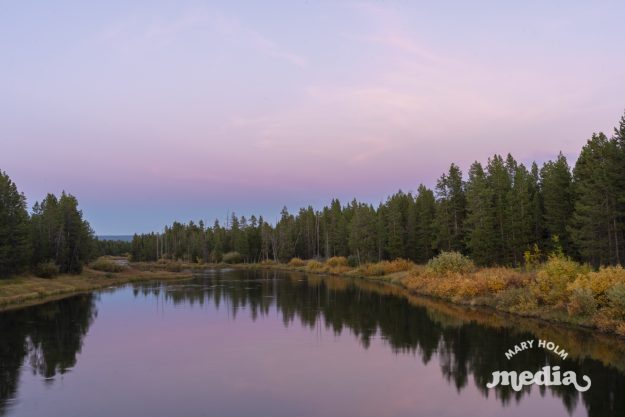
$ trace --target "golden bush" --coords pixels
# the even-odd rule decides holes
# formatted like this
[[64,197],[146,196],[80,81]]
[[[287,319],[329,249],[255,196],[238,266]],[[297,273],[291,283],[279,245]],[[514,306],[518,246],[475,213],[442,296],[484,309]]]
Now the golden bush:
[[607,292],[614,286],[620,283],[625,283],[625,269],[620,266],[614,266],[610,267],[601,267],[598,271],[579,276],[569,288],[570,290],[574,290],[576,288],[587,288],[591,290],[594,296],[601,305],[607,305],[608,301]]
[[581,275],[587,274],[589,270],[588,266],[580,264],[568,258],[561,256],[551,256],[547,262],[543,265],[537,274],[535,282],[532,285],[532,289],[536,297],[544,303],[553,305],[565,303],[568,298],[568,286],[572,283]]
[[303,267],[307,265],[307,262],[298,257],[295,257],[291,259],[288,264],[289,266],[298,267]]
[[427,267],[431,272],[439,274],[456,273],[468,273],[475,270],[475,266],[472,260],[458,252],[441,252],[440,254],[432,259],[427,263]]
[[337,256],[327,259],[326,264],[330,267],[344,266],[348,266],[349,265],[348,260],[346,257],[340,256]]
[[324,265],[320,262],[316,260],[309,260],[306,265],[306,269],[312,271],[317,271],[323,269]]

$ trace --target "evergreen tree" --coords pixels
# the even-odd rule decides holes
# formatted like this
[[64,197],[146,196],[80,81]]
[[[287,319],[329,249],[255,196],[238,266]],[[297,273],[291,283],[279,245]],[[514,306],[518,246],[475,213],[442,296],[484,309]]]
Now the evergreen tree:
[[377,239],[376,216],[375,210],[371,206],[364,204],[357,204],[354,208],[354,214],[349,229],[349,246],[350,252],[356,259],[358,263],[371,262],[377,259]]
[[544,206],[543,191],[541,185],[540,171],[536,162],[533,162],[531,167],[530,176],[530,186],[529,188],[532,214],[533,234],[532,242],[539,244],[544,241],[544,222],[543,218],[544,214]]
[[465,221],[466,245],[472,258],[476,263],[484,265],[493,263],[497,260],[495,252],[495,243],[497,239],[496,226],[497,221],[493,204],[493,193],[488,183],[488,179],[480,162],[474,162],[470,168],[466,189],[467,207],[467,216]]
[[533,184],[532,177],[523,164],[516,164],[510,156],[508,159],[508,165],[513,178],[512,187],[508,195],[509,242],[512,253],[512,263],[516,266],[522,262],[524,252],[529,249],[534,241],[534,232],[535,228],[534,223],[532,197],[532,188]]
[[619,182],[619,142],[615,139],[609,139],[602,133],[593,135],[582,150],[573,171],[575,198],[574,212],[569,230],[572,239],[583,259],[588,261],[597,266],[604,264],[616,264],[621,262],[622,238],[619,222],[621,215],[619,211],[619,190],[621,186]]
[[415,203],[416,223],[416,248],[414,261],[420,263],[424,263],[433,257],[434,253],[435,234],[434,219],[436,211],[436,203],[433,191],[421,184],[418,189]]
[[515,169],[515,161],[508,158],[506,163],[500,155],[495,155],[488,160],[487,173],[487,187],[491,190],[492,206],[494,216],[496,233],[493,240],[492,255],[494,263],[501,265],[509,264],[513,261],[512,256],[510,236],[510,214],[509,197],[512,187],[512,181],[510,173]]
[[572,176],[566,159],[562,153],[559,153],[558,158],[554,161],[550,161],[544,164],[541,170],[541,183],[544,211],[544,225],[549,235],[548,242],[553,242],[553,237],[558,236],[559,241],[565,253],[572,254],[572,248],[569,234],[567,227],[571,221],[571,218],[574,208]]
[[466,214],[466,199],[463,180],[461,171],[458,166],[452,163],[447,174],[443,174],[439,179],[436,186],[436,194],[438,201],[436,217],[437,246],[440,250],[453,251],[462,251],[464,248],[463,225]]
[[16,186],[4,171],[0,171],[0,277],[20,272],[26,269],[28,265],[30,248],[29,223],[29,219],[26,207],[26,200],[23,194],[18,191]]

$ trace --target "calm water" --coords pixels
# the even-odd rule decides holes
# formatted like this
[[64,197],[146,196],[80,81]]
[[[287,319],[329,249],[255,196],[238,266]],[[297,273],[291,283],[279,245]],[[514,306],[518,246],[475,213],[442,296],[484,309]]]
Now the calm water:
[[[518,324],[509,319],[399,295],[397,290],[359,281],[284,273],[221,270],[208,271],[190,281],[131,285],[12,312],[0,313],[0,416],[92,417],[103,416],[259,416],[263,417],[302,416],[625,416],[625,380],[622,342],[543,324]],[[489,390],[485,387],[493,371],[507,369],[536,371],[547,363],[590,376],[594,385],[583,395],[568,387],[529,388],[517,393],[506,387]],[[539,348],[528,350],[507,361],[503,353],[518,342],[539,337],[555,339],[571,353],[565,361]]]

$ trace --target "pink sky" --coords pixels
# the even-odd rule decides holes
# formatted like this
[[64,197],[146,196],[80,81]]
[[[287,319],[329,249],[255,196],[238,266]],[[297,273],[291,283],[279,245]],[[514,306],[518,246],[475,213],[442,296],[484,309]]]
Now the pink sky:
[[345,199],[357,198],[376,203],[398,189],[414,190],[421,181],[430,187],[453,160],[465,171],[473,160],[485,161],[490,154],[511,152],[522,162],[551,159],[561,150],[573,159],[592,131],[611,131],[625,108],[625,59],[620,52],[625,37],[620,19],[625,9],[622,3],[532,2],[504,5],[499,2],[465,2],[425,5],[407,1],[363,2],[215,2],[109,2],[97,5],[63,1],[35,5],[23,1],[2,6],[0,17],[0,141],[0,167],[13,178],[32,204],[47,192],[69,191],[76,195],[97,234],[120,234],[156,230],[174,220],[223,219],[227,212],[258,213],[273,221],[284,204],[294,211],[303,205],[321,206],[335,196]]

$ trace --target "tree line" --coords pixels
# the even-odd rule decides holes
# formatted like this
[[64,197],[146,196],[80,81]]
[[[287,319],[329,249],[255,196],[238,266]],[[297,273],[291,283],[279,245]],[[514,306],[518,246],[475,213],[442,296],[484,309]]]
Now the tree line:
[[84,263],[96,254],[94,234],[88,222],[83,219],[82,211],[78,209],[78,201],[73,195],[62,192],[60,198],[50,193],[40,202],[35,203],[30,214],[28,213],[26,199],[23,193],[19,192],[15,184],[4,171],[0,171],[0,278],[28,271],[44,276],[51,276],[57,273],[80,273]]
[[421,184],[415,193],[396,192],[376,207],[354,200],[344,205],[337,198],[319,211],[310,206],[291,213],[284,207],[276,224],[272,226],[260,216],[242,217],[232,214],[224,226],[217,221],[210,227],[201,222],[174,223],[162,232],[134,236],[131,253],[135,260],[151,261],[163,258],[202,262],[220,262],[227,253],[236,253],[245,263],[269,260],[285,262],[294,257],[306,259],[344,256],[357,263],[403,258],[423,263],[441,251],[459,251],[469,256],[480,265],[521,265],[528,251],[535,257],[557,250],[573,258],[596,266],[623,263],[625,254],[625,115],[611,137],[601,133],[594,134],[583,147],[572,170],[563,153],[540,166],[534,162],[528,167],[514,159],[512,155],[490,157],[485,164],[475,161],[465,176],[457,165],[452,163],[448,171],[439,178],[433,190]]
[[528,250],[535,256],[557,250],[577,260],[595,265],[622,264],[625,256],[625,115],[610,137],[601,132],[594,134],[583,147],[572,169],[563,154],[539,167],[535,162],[527,167],[510,156],[493,155],[485,164],[473,162],[466,177],[455,163],[440,177],[433,190],[421,184],[415,193],[396,192],[376,207],[354,200],[344,205],[337,199],[317,211],[311,205],[292,214],[284,207],[276,224],[270,224],[261,216],[239,217],[233,213],[223,226],[218,220],[211,227],[200,221],[186,224],[175,222],[160,233],[134,235],[131,244],[98,242],[78,206],[77,198],[64,192],[58,197],[50,193],[28,213],[26,200],[5,172],[0,171],[0,276],[7,276],[29,270],[52,268],[62,272],[79,273],[84,263],[99,254],[120,254],[128,249],[135,261],[153,261],[163,258],[200,262],[221,262],[227,254],[229,259],[250,262],[271,260],[285,262],[294,257],[306,259],[345,256],[354,264],[401,258],[423,263],[441,251],[458,251],[469,256],[480,265],[521,265]]

